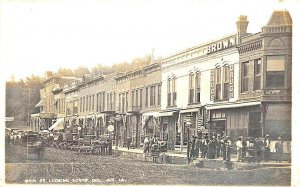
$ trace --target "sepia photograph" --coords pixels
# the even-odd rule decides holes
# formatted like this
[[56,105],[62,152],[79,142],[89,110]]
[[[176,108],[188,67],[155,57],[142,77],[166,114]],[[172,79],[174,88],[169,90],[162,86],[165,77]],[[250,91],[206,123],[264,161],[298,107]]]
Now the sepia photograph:
[[297,10],[300,6],[300,0],[151,0],[50,0],[3,0],[0,4],[0,71],[3,94],[1,103],[3,115],[0,146],[2,159],[0,186],[80,185],[157,186],[295,186],[300,185],[299,174],[299,157],[295,140],[299,140],[296,125],[297,97],[300,92],[299,88],[292,85],[299,84],[296,61],[294,27],[298,28]]

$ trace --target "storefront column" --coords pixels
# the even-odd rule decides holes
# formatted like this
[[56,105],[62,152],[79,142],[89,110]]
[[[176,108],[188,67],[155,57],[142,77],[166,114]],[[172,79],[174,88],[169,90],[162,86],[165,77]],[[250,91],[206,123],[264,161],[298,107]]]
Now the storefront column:
[[[183,152],[183,148],[184,138],[184,124],[180,124],[182,123],[181,117],[179,121],[181,130],[180,137],[180,152]],[[180,113],[179,115],[181,115]]]
[[267,110],[267,104],[263,104],[262,102],[260,109],[261,107],[261,130],[262,128],[261,136],[264,137],[265,135],[265,122]]

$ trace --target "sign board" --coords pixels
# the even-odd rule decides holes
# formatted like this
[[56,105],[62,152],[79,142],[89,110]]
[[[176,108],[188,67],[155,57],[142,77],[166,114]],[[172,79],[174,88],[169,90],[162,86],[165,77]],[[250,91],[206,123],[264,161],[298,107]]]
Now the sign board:
[[114,126],[113,125],[109,125],[107,128],[109,132],[115,131],[114,130]]
[[5,117],[5,121],[14,121],[14,117]]

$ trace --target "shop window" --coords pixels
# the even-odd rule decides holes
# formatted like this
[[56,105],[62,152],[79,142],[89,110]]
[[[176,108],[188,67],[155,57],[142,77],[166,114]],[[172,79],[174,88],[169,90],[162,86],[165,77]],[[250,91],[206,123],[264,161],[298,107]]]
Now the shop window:
[[258,59],[254,61],[254,90],[258,90],[261,89],[261,59]]
[[189,77],[189,103],[194,103],[194,91],[195,93],[194,86],[194,74],[190,74]]
[[285,68],[285,61],[284,56],[268,56],[267,59],[267,63],[266,82],[266,87],[271,88],[275,88],[282,87],[284,86]]
[[242,79],[241,92],[245,92],[248,91],[248,87],[249,73],[249,62],[245,62],[243,63],[242,64]]
[[221,68],[219,67],[215,69],[215,75],[216,89],[216,93],[215,91],[216,96],[216,100],[221,100]]
[[229,81],[230,71],[230,67],[228,66],[224,66],[223,69],[224,74],[223,89],[223,99],[228,99],[229,97]]
[[200,103],[200,90],[201,80],[201,76],[200,72],[196,72],[196,79],[195,77],[196,85],[196,103]]

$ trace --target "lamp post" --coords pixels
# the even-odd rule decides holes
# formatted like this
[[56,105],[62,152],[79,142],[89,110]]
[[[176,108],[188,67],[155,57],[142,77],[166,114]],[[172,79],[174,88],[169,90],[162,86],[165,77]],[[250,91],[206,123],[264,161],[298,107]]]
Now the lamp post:
[[28,119],[27,124],[28,122],[27,126],[30,126],[30,110],[31,96],[30,84],[30,80],[31,79],[27,78],[28,82]]
[[187,145],[187,160],[189,165],[190,159],[190,128],[192,124],[191,119],[192,116],[186,116],[186,121],[185,125],[187,132],[187,140],[188,138],[187,142],[188,140]]

